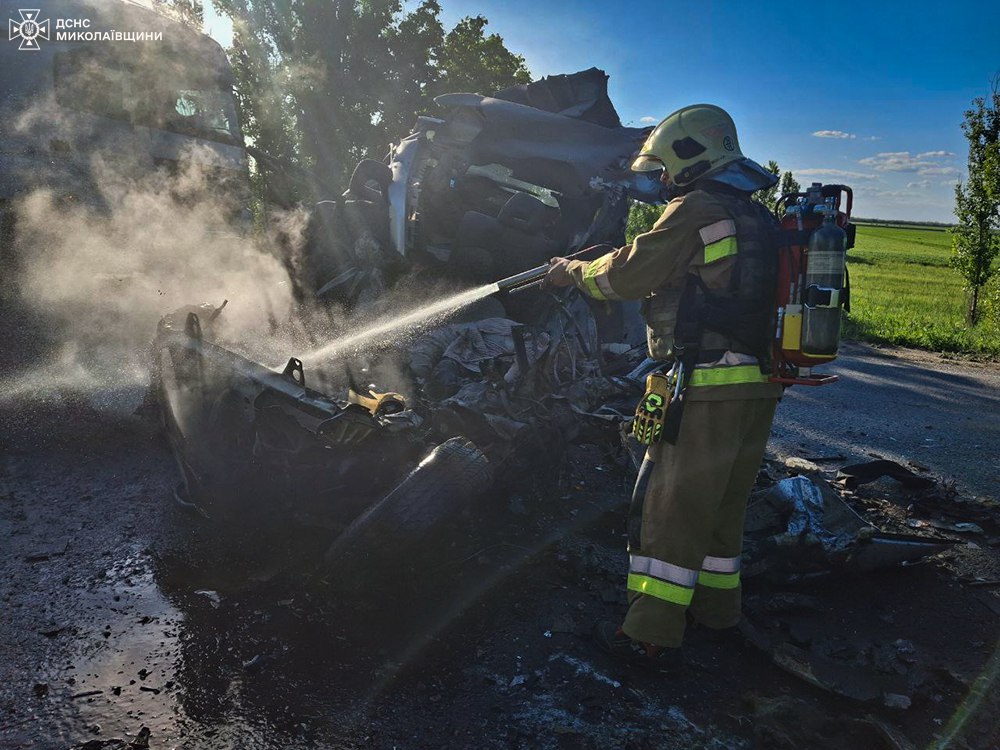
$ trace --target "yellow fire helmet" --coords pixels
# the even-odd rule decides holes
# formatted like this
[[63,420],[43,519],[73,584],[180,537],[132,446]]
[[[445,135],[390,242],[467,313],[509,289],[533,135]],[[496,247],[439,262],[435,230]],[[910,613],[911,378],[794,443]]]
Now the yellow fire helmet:
[[709,173],[714,172],[734,161],[744,159],[738,142],[735,124],[729,114],[719,107],[708,104],[696,104],[678,110],[667,117],[651,132],[630,168],[635,171],[652,171],[665,169],[670,181],[678,187],[686,186]]

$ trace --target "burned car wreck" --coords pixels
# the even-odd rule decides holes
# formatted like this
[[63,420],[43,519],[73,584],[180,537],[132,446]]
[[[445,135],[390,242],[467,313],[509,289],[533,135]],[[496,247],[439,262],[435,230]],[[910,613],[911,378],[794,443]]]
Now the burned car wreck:
[[[492,294],[489,289],[417,330],[403,328],[377,341],[358,332],[350,320],[388,320],[379,330],[391,329],[400,312],[385,300],[433,301],[443,288],[467,291],[594,245],[622,245],[630,201],[660,202],[659,183],[627,167],[649,129],[623,127],[607,95],[607,76],[595,69],[508,89],[491,98],[466,93],[438,97],[446,116],[420,118],[414,132],[394,147],[387,162],[362,161],[341,199],[320,202],[313,211],[308,252],[295,278],[297,296],[340,322],[342,337],[358,346],[336,346],[321,338],[314,353],[269,353],[288,364],[267,368],[223,334],[224,310],[208,305],[183,309],[162,319],[153,348],[153,385],[184,480],[177,498],[206,513],[252,519],[274,514],[331,530],[326,561],[345,582],[360,577],[348,573],[403,559],[418,567],[417,550],[440,550],[457,523],[476,515],[483,497],[515,489],[529,479],[557,494],[559,467],[568,445],[601,444],[626,463],[637,447],[624,429],[653,362],[645,357],[645,334],[638,303],[600,304],[571,289]],[[933,553],[942,547],[891,539],[852,528],[845,535],[844,548],[900,544],[878,558],[887,565]],[[779,520],[771,519],[786,548],[800,551]],[[441,566],[442,558],[424,556],[425,571]]]
[[[617,442],[616,398],[627,406],[633,387],[623,376],[644,359],[644,331],[637,304],[608,306],[588,301],[574,291],[533,292],[487,296],[430,329],[399,332],[398,340],[323,357],[291,358],[283,369],[264,367],[219,333],[226,312],[208,305],[183,309],[162,319],[153,348],[154,387],[184,479],[178,498],[211,515],[230,511],[246,519],[255,509],[292,515],[354,537],[359,522],[372,523],[372,507],[424,498],[423,525],[430,528],[520,464],[557,463],[564,447],[587,431],[601,431]],[[395,146],[388,164],[362,161],[343,197],[314,207],[307,255],[296,280],[298,297],[338,319],[364,319],[398,288],[412,306],[421,287],[463,289],[514,274],[590,245],[623,243],[629,199],[657,200],[659,183],[626,168],[649,129],[622,127],[607,96],[605,73],[594,70],[517,87],[491,98],[468,94],[441,96],[444,119],[420,118],[414,133]],[[399,508],[411,535],[421,525]]]

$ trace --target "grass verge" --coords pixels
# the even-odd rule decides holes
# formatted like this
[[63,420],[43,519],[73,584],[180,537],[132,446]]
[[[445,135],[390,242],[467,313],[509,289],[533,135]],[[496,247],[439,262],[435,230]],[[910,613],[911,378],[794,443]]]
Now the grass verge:
[[984,305],[982,321],[973,328],[965,322],[966,296],[960,274],[950,267],[951,235],[939,228],[893,227],[863,225],[858,227],[856,246],[849,252],[848,263],[852,290],[851,311],[845,318],[844,337],[853,339],[915,347],[983,359],[1000,360],[1000,310],[991,309],[989,302]]

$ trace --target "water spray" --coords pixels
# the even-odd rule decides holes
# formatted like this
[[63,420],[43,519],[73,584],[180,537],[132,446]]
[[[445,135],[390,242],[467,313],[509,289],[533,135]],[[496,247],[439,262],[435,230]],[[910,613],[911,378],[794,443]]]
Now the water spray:
[[336,340],[302,356],[302,361],[314,361],[352,353],[366,347],[371,348],[378,345],[388,346],[399,341],[397,335],[386,336],[400,330],[411,329],[415,330],[443,320],[458,310],[499,291],[498,285],[494,283],[461,292],[404,314],[391,314],[378,319],[358,332]]
[[[462,292],[402,314],[391,314],[378,319],[358,332],[336,340],[302,356],[302,361],[314,361],[357,352],[364,347],[389,346],[399,341],[397,336],[386,337],[400,330],[417,330],[442,321],[458,310],[498,292],[511,294],[541,287],[550,265],[545,264],[495,282]],[[602,254],[615,248],[607,245],[595,245],[566,257],[570,259],[584,259]]]

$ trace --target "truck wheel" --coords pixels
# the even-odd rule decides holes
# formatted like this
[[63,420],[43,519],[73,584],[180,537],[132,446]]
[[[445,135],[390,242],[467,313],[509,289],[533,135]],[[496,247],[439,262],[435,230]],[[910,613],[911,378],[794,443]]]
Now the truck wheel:
[[462,437],[453,437],[435,448],[401,483],[352,522],[334,541],[325,556],[326,571],[337,587],[346,591],[396,586],[402,580],[411,580],[446,565],[454,555],[452,544],[462,533],[462,518],[489,489],[492,479],[488,460],[474,444]]

